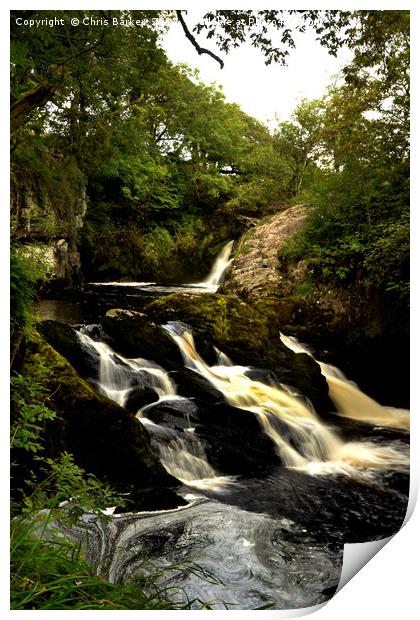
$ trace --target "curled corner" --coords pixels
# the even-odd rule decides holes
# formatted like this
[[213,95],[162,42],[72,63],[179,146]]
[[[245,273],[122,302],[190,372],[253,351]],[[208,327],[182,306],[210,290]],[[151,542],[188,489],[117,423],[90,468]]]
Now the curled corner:
[[[398,533],[398,532],[386,538],[380,540],[361,543],[344,544],[342,569],[340,581],[337,587],[336,594]],[[404,521],[400,529],[403,528],[412,516],[417,499],[418,491],[418,481],[412,476],[410,476],[410,488],[408,505]]]
[[394,536],[375,541],[360,543],[348,543],[344,544],[342,569],[341,576],[336,592],[337,593],[377,554]]

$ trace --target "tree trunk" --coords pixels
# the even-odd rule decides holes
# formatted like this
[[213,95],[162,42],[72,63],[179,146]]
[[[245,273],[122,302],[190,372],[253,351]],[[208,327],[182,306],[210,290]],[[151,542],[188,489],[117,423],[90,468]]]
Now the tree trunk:
[[51,84],[46,86],[45,85],[39,86],[32,91],[24,94],[23,97],[16,102],[12,104],[10,113],[11,127],[11,131],[12,133],[27,122],[28,122],[30,113],[37,108],[46,104],[52,97],[55,91],[55,87]]

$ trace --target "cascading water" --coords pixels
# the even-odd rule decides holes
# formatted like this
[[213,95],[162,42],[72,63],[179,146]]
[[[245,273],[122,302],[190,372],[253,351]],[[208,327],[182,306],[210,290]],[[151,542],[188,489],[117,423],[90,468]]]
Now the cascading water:
[[[359,533],[367,525],[367,539],[391,535],[405,506],[405,497],[386,486],[386,477],[377,478],[374,474],[388,469],[392,473],[407,470],[408,456],[398,449],[366,442],[345,442],[317,417],[311,406],[286,387],[266,385],[247,376],[248,367],[236,365],[223,352],[216,349],[217,364],[209,367],[197,352],[192,334],[180,323],[164,325],[180,349],[186,366],[209,381],[237,411],[239,430],[244,409],[253,413],[273,443],[285,467],[275,467],[262,474],[240,474],[234,480],[217,474],[208,463],[206,453],[193,428],[200,405],[178,395],[175,383],[160,365],[144,359],[126,359],[106,344],[90,338],[88,330],[80,334],[81,342],[100,356],[98,390],[123,406],[127,404],[131,391],[139,387],[155,390],[158,400],[139,407],[137,416],[147,429],[165,467],[185,484],[179,492],[188,503],[175,509],[113,515],[106,521],[88,512],[65,534],[78,541],[87,540],[87,557],[102,577],[116,583],[124,583],[136,575],[158,574],[155,585],[165,591],[170,588],[170,597],[181,606],[188,604],[195,610],[205,601],[207,609],[263,609],[267,604],[277,610],[304,607],[326,602],[340,580],[342,548],[349,531]],[[178,409],[184,417],[183,424],[172,424],[169,418],[157,423],[151,419],[155,408],[166,407],[171,411]],[[176,570],[184,560],[194,563],[194,570]],[[205,414],[211,416],[215,410],[210,406]],[[347,474],[344,478],[324,474]]]
[[[65,535],[87,544],[86,556],[103,578],[122,584],[137,575],[159,574],[155,584],[173,600],[196,610],[204,600],[208,609],[262,609],[268,605],[276,609],[302,608],[326,602],[340,580],[343,543],[383,538],[395,534],[405,515],[408,453],[400,432],[367,429],[375,442],[345,441],[317,416],[311,405],[285,386],[266,385],[247,376],[248,367],[237,365],[216,348],[217,365],[209,366],[196,351],[192,334],[181,325],[173,322],[165,327],[181,350],[186,366],[213,385],[201,401],[194,388],[190,370],[171,375],[162,366],[143,358],[127,359],[104,343],[89,337],[100,332],[82,328],[79,334],[84,347],[90,349],[90,358],[100,359],[96,389],[133,413],[148,430],[152,443],[166,470],[184,483],[177,491],[188,503],[170,510],[111,515],[107,521],[87,512]],[[112,307],[125,307],[134,299],[176,292],[205,293],[217,290],[229,265],[232,242],[221,251],[207,279],[200,283],[168,288],[143,282],[113,283],[100,295],[106,300],[100,314]],[[320,364],[330,386],[330,394],[341,415],[405,429],[404,415],[391,414],[399,423],[389,424],[389,411],[368,398],[333,367]],[[283,342],[296,352],[308,352],[297,342],[282,335]],[[213,404],[214,387],[223,395],[226,402]],[[194,571],[175,569],[186,560],[194,563]],[[342,422],[333,428],[361,426]],[[211,575],[211,579],[201,578],[200,569]],[[181,376],[178,389],[171,377]],[[203,390],[204,379],[193,376]],[[241,459],[242,439],[247,458]],[[230,450],[238,436],[239,449]],[[235,478],[219,474],[234,471]],[[87,320],[94,322],[98,316],[97,312]],[[61,532],[64,524],[53,524]],[[178,391],[192,396],[180,397]],[[73,323],[88,319],[79,317]],[[109,456],[118,459],[118,452]]]
[[[406,470],[409,464],[408,456],[390,447],[379,446],[366,442],[344,442],[324,424],[320,421],[313,410],[296,396],[284,389],[273,387],[251,379],[243,373],[248,369],[242,366],[222,365],[209,367],[196,351],[192,334],[179,323],[170,323],[164,326],[178,345],[183,356],[186,366],[202,375],[214,385],[234,407],[251,411],[257,416],[264,430],[274,443],[279,456],[286,466],[302,470],[312,474],[340,473],[354,476],[371,475],[372,471],[391,468],[398,470]],[[285,426],[291,439],[283,437]]]
[[209,274],[205,280],[198,285],[201,286],[212,289],[216,290],[221,283],[223,279],[224,275],[226,271],[230,265],[233,259],[230,258],[234,242],[230,240],[230,242],[226,244],[216,258],[212,268]]
[[[337,407],[338,412],[341,416],[358,420],[375,425],[409,430],[409,414],[407,411],[383,407],[374,400],[365,394],[337,368],[331,365],[316,360],[320,367],[322,373],[326,378],[329,388],[329,394],[331,399]],[[306,353],[313,356],[310,350],[299,342],[296,338],[287,336],[280,332],[280,337],[283,344],[296,353]]]
[[122,406],[126,404],[129,393],[134,385],[139,385],[153,389],[160,398],[176,396],[175,387],[167,372],[157,364],[141,358],[128,359],[116,354],[110,346],[103,342],[95,340],[85,333],[79,332],[80,340],[84,346],[95,350],[99,355],[99,389],[102,393]]
[[[180,405],[187,400],[177,395],[175,385],[166,371],[155,363],[141,358],[129,359],[115,353],[111,347],[105,343],[92,339],[87,333],[79,332],[79,337],[84,346],[95,350],[99,355],[99,380],[98,389],[103,394],[120,405],[125,406],[132,390],[138,386],[155,390],[158,397],[157,401],[139,408],[136,415],[142,424],[147,427],[151,435],[153,444],[160,456],[162,463],[169,473],[181,480],[190,483],[197,480],[206,479],[213,479],[216,485],[221,485],[221,479],[209,464],[204,450],[199,441],[195,436],[192,428],[186,428],[187,432],[180,435],[154,422],[147,418],[147,411],[158,403],[169,401],[176,401]],[[189,424],[188,408],[185,408],[185,416]]]
[[225,274],[233,259],[231,257],[234,241],[230,241],[224,246],[215,259],[210,272],[204,280],[198,283],[188,283],[170,286],[164,286],[158,285],[154,282],[121,282],[117,281],[100,283],[101,282],[91,282],[90,285],[94,287],[99,287],[106,286],[110,288],[117,287],[121,289],[127,288],[133,296],[133,289],[139,291],[144,291],[144,293],[152,294],[156,293],[160,294],[164,293],[167,294],[180,291],[197,293],[210,292],[216,292],[223,280]]

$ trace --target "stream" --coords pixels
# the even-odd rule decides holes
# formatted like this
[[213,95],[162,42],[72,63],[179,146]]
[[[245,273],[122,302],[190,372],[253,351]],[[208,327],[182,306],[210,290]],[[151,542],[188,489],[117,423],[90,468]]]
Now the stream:
[[[176,381],[168,370],[153,360],[123,357],[100,339],[95,326],[106,311],[114,307],[139,310],[154,297],[180,291],[203,295],[216,291],[231,260],[232,242],[222,250],[207,278],[201,283],[165,287],[155,283],[135,282],[91,283],[78,301],[42,300],[37,309],[42,318],[59,320],[76,326],[82,347],[100,356],[98,391],[124,407],[138,388],[155,391],[156,401],[136,407],[135,415],[148,431],[154,448],[166,470],[182,482],[178,493],[184,504],[175,509],[151,512],[112,514],[108,522],[88,513],[66,535],[87,542],[88,557],[104,578],[121,583],[138,574],[160,573],[156,583],[181,607],[186,604],[195,609],[285,609],[309,607],[330,599],[340,581],[343,543],[382,539],[397,531],[403,521],[407,504],[409,459],[409,412],[381,405],[369,397],[337,369],[319,361],[336,411],[321,419],[311,405],[287,386],[269,384],[253,376],[252,368],[238,365],[219,350],[217,364],[210,365],[196,351],[193,332],[183,323],[170,322],[162,326],[179,348],[186,368],[222,394],[239,427],[246,423],[245,413],[255,419],[265,440],[273,447],[274,462],[262,469],[233,476],[220,471],[212,451],[218,448],[196,429],[198,414],[194,399],[179,395]],[[278,334],[284,344],[296,353],[312,353],[306,345],[284,334]]]

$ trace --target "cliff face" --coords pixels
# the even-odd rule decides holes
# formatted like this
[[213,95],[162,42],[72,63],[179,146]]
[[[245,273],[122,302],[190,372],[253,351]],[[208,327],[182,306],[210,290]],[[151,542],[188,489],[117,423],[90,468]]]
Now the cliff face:
[[[221,289],[226,294],[233,293],[255,305],[270,309],[274,318],[282,325],[286,325],[296,333],[303,334],[324,331],[325,333],[338,332],[344,333],[359,321],[355,293],[341,288],[332,288],[313,282],[306,261],[302,260],[293,265],[280,265],[278,254],[283,244],[302,227],[310,211],[308,205],[297,205],[286,209],[282,212],[257,225],[242,237],[229,273]],[[371,320],[370,329],[374,325]]]
[[43,260],[51,280],[51,286],[60,289],[73,289],[79,287],[81,280],[81,268],[80,257],[76,243],[78,232],[82,226],[87,207],[86,192],[86,180],[73,158],[40,150],[37,161],[16,161],[12,163],[11,186],[11,239],[21,246],[21,251],[28,256]]
[[407,407],[409,372],[408,338],[403,310],[398,323],[386,302],[355,277],[354,283],[348,288],[326,286],[314,280],[307,263],[304,259],[295,264],[281,264],[278,255],[283,243],[302,227],[310,210],[308,206],[298,205],[289,208],[254,227],[241,238],[234,260],[220,292],[237,295],[268,316],[277,329],[296,336],[312,346],[318,357],[339,367],[371,395],[384,403]]
[[223,286],[223,292],[235,294],[252,302],[258,302],[264,299],[275,297],[279,298],[290,294],[290,286],[285,286],[286,282],[278,269],[278,251],[284,241],[298,230],[305,220],[308,212],[308,207],[300,204],[275,215],[265,222],[258,224],[246,233],[241,238],[230,272]]

